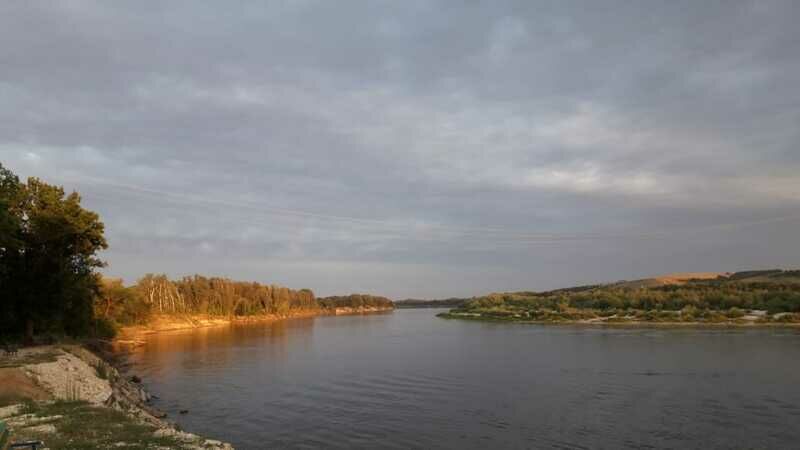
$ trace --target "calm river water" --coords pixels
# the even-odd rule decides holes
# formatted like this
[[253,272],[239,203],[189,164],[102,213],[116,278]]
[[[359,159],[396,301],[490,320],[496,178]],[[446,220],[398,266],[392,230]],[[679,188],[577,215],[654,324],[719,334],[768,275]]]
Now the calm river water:
[[800,329],[657,329],[499,324],[436,319],[437,310],[419,309],[374,315],[310,318],[154,335],[132,356],[133,371],[143,376],[149,389],[162,398],[155,403],[188,431],[231,442],[239,449],[284,448],[362,448],[366,449],[573,448],[800,448]]

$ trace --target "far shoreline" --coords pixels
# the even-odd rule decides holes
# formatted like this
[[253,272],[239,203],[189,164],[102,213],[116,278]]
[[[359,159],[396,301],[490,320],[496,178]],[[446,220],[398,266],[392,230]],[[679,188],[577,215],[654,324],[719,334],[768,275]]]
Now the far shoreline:
[[640,321],[633,320],[627,321],[600,321],[578,320],[519,320],[494,317],[485,317],[461,315],[447,312],[435,315],[436,317],[448,320],[460,320],[478,322],[530,325],[575,326],[621,328],[629,327],[634,328],[734,328],[738,329],[751,328],[800,328],[800,322],[757,322],[753,321],[743,322],[704,322],[696,321],[686,322]]

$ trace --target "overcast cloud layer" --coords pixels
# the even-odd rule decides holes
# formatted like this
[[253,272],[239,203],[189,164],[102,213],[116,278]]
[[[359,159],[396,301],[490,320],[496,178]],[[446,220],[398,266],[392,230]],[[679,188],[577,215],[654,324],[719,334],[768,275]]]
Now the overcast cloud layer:
[[198,272],[314,289],[319,295],[365,291],[399,298],[474,295],[495,291],[548,288],[673,272],[800,266],[800,1],[545,2],[313,1],[284,2],[39,2],[11,0],[0,3],[0,162],[23,176],[37,176],[83,193],[86,206],[99,212],[107,225],[109,273],[132,282],[146,272],[164,272],[175,277]]

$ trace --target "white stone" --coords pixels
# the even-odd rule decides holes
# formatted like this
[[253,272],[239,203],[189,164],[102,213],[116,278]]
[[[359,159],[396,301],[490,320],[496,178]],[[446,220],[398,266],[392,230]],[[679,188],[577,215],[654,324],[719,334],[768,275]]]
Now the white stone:
[[35,364],[26,366],[25,369],[35,380],[39,384],[59,398],[71,400],[84,400],[96,405],[102,405],[112,394],[112,389],[108,381],[98,377],[95,369],[80,358],[69,353],[61,352],[55,362]]
[[19,404],[20,405],[13,405],[5,407],[0,408],[0,419],[3,419],[14,416],[19,415],[23,408],[23,405]]
[[40,425],[27,427],[25,429],[26,432],[40,433],[51,434],[55,433],[57,431],[55,426],[51,424],[44,424]]

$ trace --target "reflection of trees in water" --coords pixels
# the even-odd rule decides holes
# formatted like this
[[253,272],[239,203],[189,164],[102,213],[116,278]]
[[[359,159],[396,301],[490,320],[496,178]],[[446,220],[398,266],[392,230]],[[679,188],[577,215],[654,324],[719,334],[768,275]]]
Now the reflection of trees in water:
[[187,370],[192,370],[202,367],[236,366],[236,359],[252,359],[251,356],[244,356],[243,351],[248,353],[256,351],[265,358],[276,359],[285,359],[289,352],[293,350],[301,351],[311,346],[315,319],[310,317],[268,322],[233,324],[226,326],[181,330],[154,334],[146,337],[146,345],[135,349],[131,355],[131,361],[152,371],[151,376],[157,376],[160,370],[177,366]]

